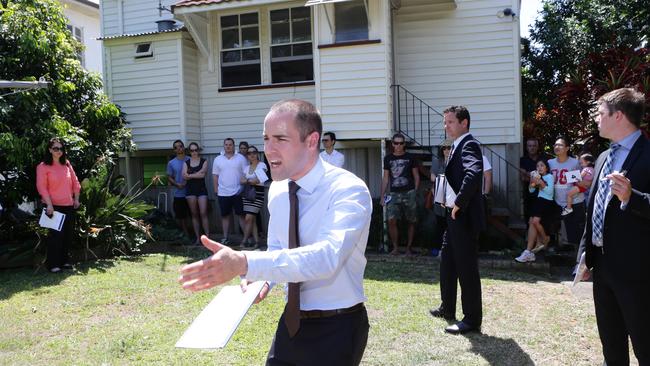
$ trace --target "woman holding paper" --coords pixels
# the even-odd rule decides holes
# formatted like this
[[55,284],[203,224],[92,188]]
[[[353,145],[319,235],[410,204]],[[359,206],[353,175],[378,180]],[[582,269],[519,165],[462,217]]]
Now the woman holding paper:
[[61,231],[50,229],[47,244],[47,252],[46,265],[49,271],[53,273],[60,272],[62,268],[71,269],[67,250],[72,242],[75,218],[75,211],[79,206],[80,185],[73,168],[66,158],[65,145],[59,138],[52,138],[48,143],[48,149],[43,160],[36,168],[37,188],[43,202],[46,206],[45,211],[47,215],[51,217],[55,211],[65,215]]
[[245,220],[244,235],[240,245],[244,248],[251,248],[246,246],[252,231],[255,243],[252,248],[255,249],[259,246],[259,237],[257,228],[255,224],[256,215],[258,215],[264,202],[264,183],[269,179],[266,173],[267,169],[265,164],[259,161],[259,153],[256,147],[252,145],[248,147],[247,153],[248,165],[243,168],[243,172],[244,176],[241,178],[241,182],[244,186],[244,192],[248,187],[252,187],[255,191],[255,200],[250,200],[243,194],[243,208],[245,215]]

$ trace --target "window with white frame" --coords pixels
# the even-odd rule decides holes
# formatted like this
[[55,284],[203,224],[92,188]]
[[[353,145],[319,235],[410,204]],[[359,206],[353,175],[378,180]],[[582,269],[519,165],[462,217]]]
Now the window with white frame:
[[271,37],[271,83],[281,83],[313,80],[313,56],[311,22],[311,10],[307,7],[295,7],[291,8],[274,10],[270,11]]
[[[84,44],[83,33],[83,29],[70,24],[69,23],[66,27],[71,34],[77,41],[83,45]],[[77,52],[77,59],[80,61],[81,65],[85,67],[85,62],[83,46],[82,49]]]
[[220,17],[221,36],[221,81],[222,87],[232,87],[253,85],[257,85],[261,84],[260,40],[259,31],[259,18],[258,13],[251,13],[223,16]]
[[353,1],[340,2],[334,3],[335,15],[335,42],[344,42],[362,40],[368,40],[368,19],[366,5],[363,0],[351,0]]

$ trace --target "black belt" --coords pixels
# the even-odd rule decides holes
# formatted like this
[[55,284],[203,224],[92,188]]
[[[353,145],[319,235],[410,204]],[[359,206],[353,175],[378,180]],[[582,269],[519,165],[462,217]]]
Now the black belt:
[[300,315],[301,319],[310,319],[331,317],[333,316],[345,314],[354,313],[365,309],[364,303],[360,303],[351,307],[339,309],[327,310],[316,310],[300,311]]

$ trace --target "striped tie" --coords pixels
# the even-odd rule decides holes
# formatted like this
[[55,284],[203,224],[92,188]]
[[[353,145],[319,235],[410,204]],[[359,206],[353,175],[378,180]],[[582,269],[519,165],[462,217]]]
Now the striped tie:
[[[592,217],[593,235],[593,244],[597,246],[602,246],[604,221],[606,208],[606,202],[611,190],[610,187],[609,181],[598,181],[598,189],[596,193],[594,208]],[[612,172],[613,161],[617,150],[619,149],[621,145],[615,143],[610,145],[610,150],[601,172],[601,178],[604,178]]]

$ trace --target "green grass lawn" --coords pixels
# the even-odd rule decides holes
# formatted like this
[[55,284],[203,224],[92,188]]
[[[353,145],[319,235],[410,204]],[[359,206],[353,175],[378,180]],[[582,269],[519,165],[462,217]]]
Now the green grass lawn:
[[[193,365],[263,365],[283,304],[283,292],[276,288],[265,301],[253,307],[227,346],[221,350],[187,350],[174,348],[175,343],[191,322],[215,295],[218,289],[193,294],[183,291],[176,281],[179,266],[206,255],[205,251],[195,250],[184,254],[157,254],[80,264],[75,271],[57,275],[25,269],[0,272],[0,365],[113,365],[136,364]],[[549,276],[490,270],[482,270],[484,321],[482,335],[455,336],[444,334],[445,320],[431,318],[427,310],[439,304],[438,263],[388,263],[371,261],[367,268],[365,284],[371,328],[363,363],[369,365],[528,365],[592,365],[602,363],[600,343],[598,339],[592,300],[585,298],[576,298],[568,287]]]

